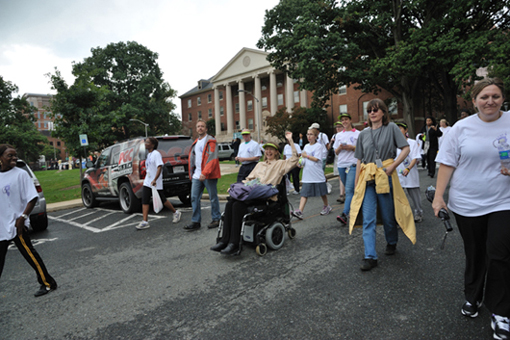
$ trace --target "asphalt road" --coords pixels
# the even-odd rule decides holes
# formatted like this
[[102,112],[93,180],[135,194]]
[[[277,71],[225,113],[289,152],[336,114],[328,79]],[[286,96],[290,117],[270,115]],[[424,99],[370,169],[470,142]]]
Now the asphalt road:
[[[335,202],[338,192],[338,181],[333,179],[334,191],[329,197],[334,205],[334,212],[327,216],[319,216],[322,205],[320,198],[310,199],[304,211],[306,219],[293,224],[297,231],[297,238],[285,241],[283,248],[260,258],[249,245],[239,257],[225,257],[208,249],[215,243],[216,231],[205,228],[210,219],[209,201],[204,201],[202,229],[190,234],[181,228],[192,219],[189,209],[183,215],[183,219],[178,225],[170,224],[171,214],[167,209],[151,219],[151,229],[138,231],[133,227],[142,218],[123,214],[116,204],[103,205],[97,210],[73,209],[50,213],[50,225],[47,231],[33,235],[33,239],[50,272],[59,284],[58,290],[37,299],[33,295],[38,287],[34,273],[16,249],[9,250],[0,285],[0,339],[448,339],[492,339],[489,313],[484,307],[476,320],[461,316],[464,258],[461,238],[456,228],[449,234],[444,250],[440,249],[445,227],[432,215],[430,206],[423,197],[425,221],[417,226],[417,242],[414,246],[401,232],[396,256],[384,256],[385,244],[382,227],[378,227],[379,266],[368,273],[359,270],[364,252],[360,228],[351,234],[335,220],[342,206]],[[434,182],[420,170],[422,189]],[[297,207],[299,197],[290,195],[290,202]]]

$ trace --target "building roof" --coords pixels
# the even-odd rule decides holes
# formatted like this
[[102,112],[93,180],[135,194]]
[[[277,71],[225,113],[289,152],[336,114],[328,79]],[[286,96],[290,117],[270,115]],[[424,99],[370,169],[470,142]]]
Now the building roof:
[[203,79],[199,80],[197,86],[178,97],[181,98],[186,97],[190,95],[199,93],[207,91],[213,88],[213,84],[211,81],[212,77],[208,79]]
[[27,93],[23,94],[23,97],[53,97],[53,95],[49,94],[44,94],[30,93]]

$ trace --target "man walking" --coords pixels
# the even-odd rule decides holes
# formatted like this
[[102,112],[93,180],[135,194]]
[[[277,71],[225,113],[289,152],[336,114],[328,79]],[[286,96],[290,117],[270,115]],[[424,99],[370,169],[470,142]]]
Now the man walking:
[[192,180],[191,199],[193,213],[192,215],[191,224],[184,227],[185,231],[194,231],[200,229],[201,225],[201,200],[204,188],[207,188],[211,205],[212,221],[207,228],[213,228],[218,227],[221,216],[217,191],[217,181],[221,176],[217,149],[216,140],[215,138],[207,134],[207,130],[206,123],[202,120],[198,120],[196,127],[198,137],[192,145],[189,156],[189,173]]
[[235,159],[242,163],[237,178],[237,182],[243,181],[251,172],[257,164],[262,154],[258,143],[252,140],[251,133],[249,129],[243,129],[243,131],[241,132],[244,142],[240,144],[238,155]]

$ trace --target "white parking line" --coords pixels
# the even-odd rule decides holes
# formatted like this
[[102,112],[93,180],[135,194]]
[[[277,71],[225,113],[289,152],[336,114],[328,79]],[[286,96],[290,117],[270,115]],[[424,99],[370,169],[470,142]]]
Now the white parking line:
[[58,217],[63,217],[69,215],[77,213],[77,212],[85,210],[87,208],[80,208],[82,209],[75,210],[66,214],[61,215]]
[[[73,217],[69,219],[61,218],[64,216],[70,215],[85,210],[83,209],[79,209],[72,212],[58,217],[48,216],[48,218],[54,221],[65,223],[80,228],[96,233],[98,233],[115,229],[136,225],[139,222],[125,223],[126,222],[134,217],[143,217],[142,213],[135,213],[128,216],[121,220],[105,226],[104,228],[98,228],[89,225],[95,223],[111,215],[116,214],[124,214],[120,211],[113,211],[105,209],[99,208],[94,208],[92,212],[77,216]],[[100,212],[106,212],[100,216],[85,223],[79,223],[74,220],[81,218],[95,213],[99,211]],[[163,219],[169,217],[158,215],[148,215],[152,220],[157,219]]]

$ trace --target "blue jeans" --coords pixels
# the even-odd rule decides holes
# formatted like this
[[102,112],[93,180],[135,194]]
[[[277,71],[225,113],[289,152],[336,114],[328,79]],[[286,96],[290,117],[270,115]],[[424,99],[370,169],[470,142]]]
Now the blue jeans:
[[217,179],[212,179],[201,181],[197,179],[192,179],[191,198],[192,208],[193,212],[191,221],[194,223],[201,223],[201,200],[204,189],[205,186],[209,194],[211,205],[211,215],[213,221],[220,221],[221,216],[218,197],[217,192]]
[[[345,200],[343,214],[344,212],[347,216],[349,215],[351,203],[354,192],[355,185],[356,167],[357,166],[353,165],[348,168],[343,167],[338,167],[339,176],[342,182],[345,187],[346,196]],[[346,169],[349,169],[347,174]]]
[[388,244],[393,245],[398,242],[398,231],[395,217],[394,204],[392,190],[392,180],[389,176],[390,193],[386,194],[377,194],[375,190],[375,185],[367,185],[362,205],[363,221],[363,236],[365,251],[365,259],[377,259],[376,244],[376,230],[377,206],[379,205],[381,215],[384,227],[385,237]]

